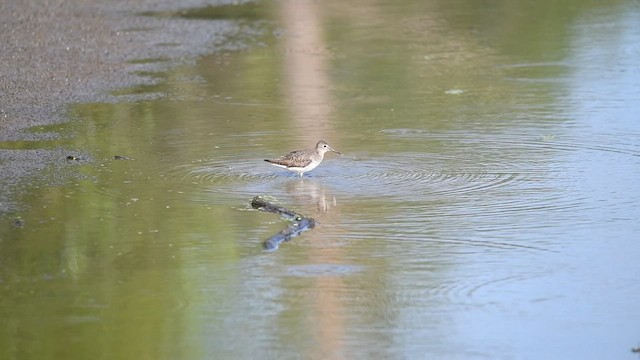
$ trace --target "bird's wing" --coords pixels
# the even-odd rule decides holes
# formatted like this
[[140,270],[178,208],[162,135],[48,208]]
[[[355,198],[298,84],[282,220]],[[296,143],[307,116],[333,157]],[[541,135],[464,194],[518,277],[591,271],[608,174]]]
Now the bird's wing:
[[297,150],[289,153],[277,159],[271,161],[271,162],[290,167],[305,167],[313,161],[309,157],[304,150]]

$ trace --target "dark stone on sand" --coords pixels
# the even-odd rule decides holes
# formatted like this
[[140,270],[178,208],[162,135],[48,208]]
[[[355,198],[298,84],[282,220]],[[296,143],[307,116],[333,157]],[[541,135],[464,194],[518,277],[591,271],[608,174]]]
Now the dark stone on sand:
[[13,220],[13,226],[17,228],[23,228],[25,223],[23,219],[18,217]]

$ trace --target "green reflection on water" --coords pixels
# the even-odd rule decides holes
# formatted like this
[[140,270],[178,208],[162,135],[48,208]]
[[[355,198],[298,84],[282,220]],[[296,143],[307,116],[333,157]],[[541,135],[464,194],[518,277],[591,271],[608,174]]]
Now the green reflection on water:
[[[366,332],[370,326],[378,329],[395,325],[403,308],[418,304],[436,307],[443,305],[420,298],[404,299],[385,292],[397,285],[387,274],[402,274],[403,270],[390,258],[368,256],[387,246],[401,257],[403,251],[385,243],[389,233],[337,249],[289,246],[264,260],[259,241],[281,228],[283,223],[269,215],[247,211],[249,200],[260,192],[277,189],[285,200],[327,224],[338,223],[341,212],[374,225],[386,223],[396,215],[387,198],[350,196],[330,185],[331,176],[291,181],[279,172],[261,167],[260,159],[316,140],[317,133],[330,136],[329,142],[342,152],[454,154],[458,145],[441,140],[389,143],[382,130],[403,128],[442,131],[473,128],[476,133],[494,132],[528,123],[533,115],[553,125],[564,119],[552,109],[564,89],[553,80],[568,74],[561,61],[567,56],[568,24],[592,7],[614,5],[619,2],[548,1],[436,2],[409,1],[401,2],[323,2],[322,29],[326,43],[324,48],[286,48],[272,35],[264,35],[264,47],[201,58],[196,66],[176,69],[164,74],[147,74],[163,82],[117,91],[113,95],[168,94],[166,99],[129,103],[76,105],[73,110],[75,137],[65,140],[75,149],[86,149],[92,158],[74,166],[80,178],[62,186],[39,185],[24,195],[30,210],[20,215],[25,225],[19,228],[5,221],[0,227],[0,359],[90,358],[209,358],[217,354],[250,356],[253,349],[271,349],[275,355],[321,354],[338,358],[355,351],[340,341],[356,328],[367,338],[354,340],[355,346],[366,344],[393,346],[393,332]],[[304,102],[291,101],[286,80],[293,52],[324,58],[328,81],[324,83],[330,104],[308,104],[325,117],[317,122],[294,108]],[[178,14],[187,18],[241,18],[248,21],[265,18],[266,7],[249,5],[244,8],[206,9]],[[485,161],[521,161],[526,154],[504,154],[499,151],[453,157],[441,167],[452,172]],[[300,193],[320,193],[341,198],[333,213],[319,214],[316,204],[295,197]],[[294,268],[288,274],[282,267],[335,261],[347,263],[344,279],[333,273],[343,268]],[[412,265],[427,266],[434,279],[456,267],[455,259],[444,263]],[[436,336],[448,333],[447,317],[434,320]],[[434,219],[423,234],[437,236],[439,223]],[[448,251],[441,243],[425,247],[434,254]],[[456,200],[442,198],[432,204],[436,210]],[[252,268],[282,271],[269,274],[250,272]],[[322,236],[311,233],[302,236],[320,243]],[[261,328],[261,338],[242,338],[243,332],[254,335]],[[281,177],[277,185],[268,186],[274,173]],[[113,160],[114,155],[128,156],[132,160]],[[521,61],[540,65],[518,67]],[[364,275],[356,265],[371,268]],[[265,176],[251,179],[252,171]]]

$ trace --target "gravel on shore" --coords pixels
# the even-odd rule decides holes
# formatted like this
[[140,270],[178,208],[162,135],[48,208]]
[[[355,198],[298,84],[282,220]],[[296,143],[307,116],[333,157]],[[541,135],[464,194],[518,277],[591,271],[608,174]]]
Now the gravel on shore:
[[[63,149],[25,149],[17,142],[49,140],[57,134],[24,131],[32,127],[49,125],[66,121],[65,108],[70,104],[81,102],[101,102],[122,101],[123,97],[110,96],[111,91],[151,81],[136,75],[135,71],[161,71],[176,65],[194,61],[197,56],[211,53],[228,45],[227,40],[244,30],[236,21],[186,18],[179,16],[181,10],[219,6],[223,1],[187,0],[179,3],[166,0],[113,1],[83,0],[51,0],[38,2],[10,0],[0,3],[0,189],[0,214],[12,211],[19,207],[17,194],[22,186],[41,175],[41,170],[58,162],[60,172],[64,167]],[[164,16],[149,16],[155,12]]]

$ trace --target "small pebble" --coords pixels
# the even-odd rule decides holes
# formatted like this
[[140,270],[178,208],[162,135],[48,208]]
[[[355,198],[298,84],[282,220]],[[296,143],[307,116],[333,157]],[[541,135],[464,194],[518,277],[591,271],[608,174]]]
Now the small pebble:
[[13,220],[13,224],[16,228],[20,228],[24,227],[24,223],[25,223],[23,219],[21,218],[16,218]]

